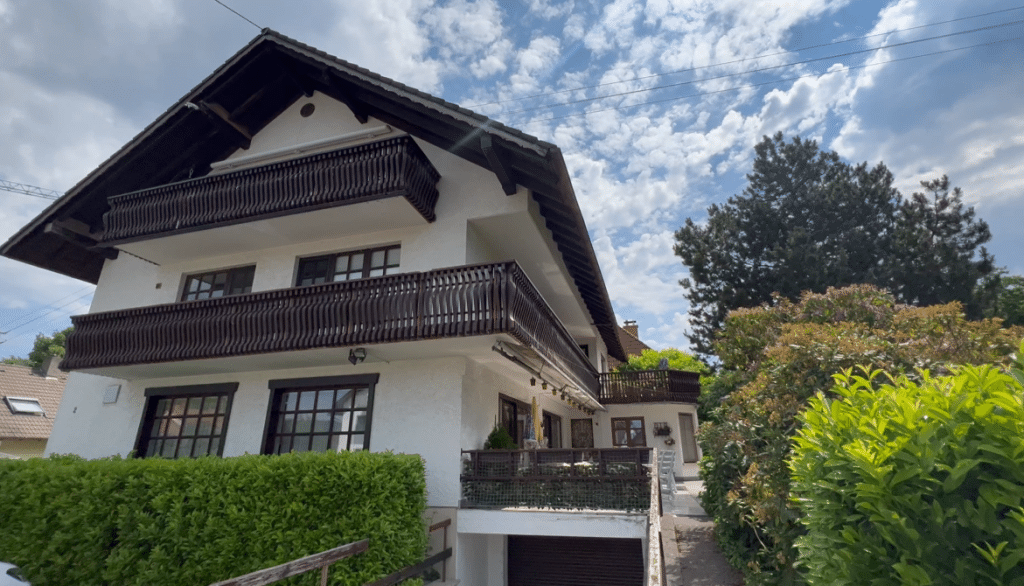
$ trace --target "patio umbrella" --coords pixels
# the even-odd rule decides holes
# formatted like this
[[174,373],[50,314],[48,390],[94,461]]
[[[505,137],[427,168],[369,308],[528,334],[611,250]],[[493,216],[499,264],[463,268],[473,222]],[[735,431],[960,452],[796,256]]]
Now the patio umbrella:
[[535,396],[532,399],[531,413],[533,426],[533,439],[538,440],[542,445],[544,442],[542,423],[539,413],[539,407]]

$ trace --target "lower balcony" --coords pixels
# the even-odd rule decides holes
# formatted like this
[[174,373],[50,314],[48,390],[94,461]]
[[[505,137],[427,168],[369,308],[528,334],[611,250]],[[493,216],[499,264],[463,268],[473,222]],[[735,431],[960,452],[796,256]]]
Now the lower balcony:
[[463,508],[542,510],[546,509],[631,512],[648,510],[651,502],[651,448],[613,448],[607,449],[479,450],[462,451],[463,471],[461,476]]
[[577,386],[595,398],[599,393],[597,376],[576,343],[519,266],[512,262],[467,266],[247,294],[84,315],[72,317],[75,329],[67,341],[67,353],[60,367],[65,370],[85,370],[101,374],[127,366],[273,354],[309,350],[505,334],[527,346],[574,380]]
[[600,378],[600,394],[599,399],[602,404],[614,404],[668,402],[696,403],[700,392],[700,374],[693,372],[669,370],[655,370],[651,371],[636,371],[601,373]]

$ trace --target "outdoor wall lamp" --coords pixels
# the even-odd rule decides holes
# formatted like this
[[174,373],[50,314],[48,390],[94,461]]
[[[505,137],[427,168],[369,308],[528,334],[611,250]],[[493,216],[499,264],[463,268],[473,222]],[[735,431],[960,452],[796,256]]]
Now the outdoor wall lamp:
[[367,354],[365,348],[358,348],[350,349],[348,358],[349,362],[354,365],[361,363],[365,360]]

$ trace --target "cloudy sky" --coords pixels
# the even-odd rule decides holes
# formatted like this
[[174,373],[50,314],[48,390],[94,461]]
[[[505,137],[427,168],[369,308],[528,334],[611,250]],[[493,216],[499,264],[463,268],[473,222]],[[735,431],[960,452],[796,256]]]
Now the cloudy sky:
[[[742,191],[756,141],[777,131],[814,139],[852,162],[886,163],[907,195],[923,181],[947,173],[992,228],[996,263],[1024,275],[1024,180],[1024,5],[1010,1],[840,0],[476,0],[290,0],[223,0],[254,22],[555,143],[564,152],[618,318],[638,320],[642,338],[654,347],[686,347],[687,307],[679,281],[687,272],[672,253],[673,233],[687,217],[704,218],[707,206]],[[60,191],[67,190],[258,33],[257,28],[212,0],[0,0],[0,179]],[[93,290],[90,285],[0,258],[0,332],[0,356],[26,355],[36,334],[70,326],[69,315],[87,312]],[[49,204],[45,199],[0,190],[0,240],[5,240]]]

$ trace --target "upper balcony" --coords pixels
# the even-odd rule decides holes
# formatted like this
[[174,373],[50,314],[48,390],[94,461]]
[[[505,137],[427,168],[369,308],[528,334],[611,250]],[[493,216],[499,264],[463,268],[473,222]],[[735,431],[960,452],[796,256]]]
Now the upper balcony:
[[[310,222],[323,221],[330,225],[334,234],[349,224],[364,228],[378,218],[387,218],[391,227],[434,221],[440,175],[411,137],[402,136],[241,170],[184,181],[109,197],[100,243],[124,249],[152,260],[167,261],[161,255],[173,254],[180,244],[224,252],[232,250],[233,240],[239,239],[241,250],[251,248],[252,231],[265,240],[282,233],[282,243],[322,231]],[[365,202],[376,203],[300,221],[289,219],[300,213],[336,208]],[[222,231],[207,238],[182,236],[242,224],[253,229]],[[174,242],[146,242],[177,236]]]
[[60,367],[66,370],[89,370],[101,374],[124,374],[115,367],[280,353],[305,350],[500,334],[506,334],[532,349],[570,377],[595,399],[599,393],[597,375],[576,343],[519,266],[513,262],[458,267],[339,282],[75,316],[72,320],[76,328],[67,341],[67,353]]
[[670,370],[613,372],[600,374],[600,403],[605,404],[647,403],[658,402],[675,402],[696,403],[700,392],[700,374],[693,372]]

